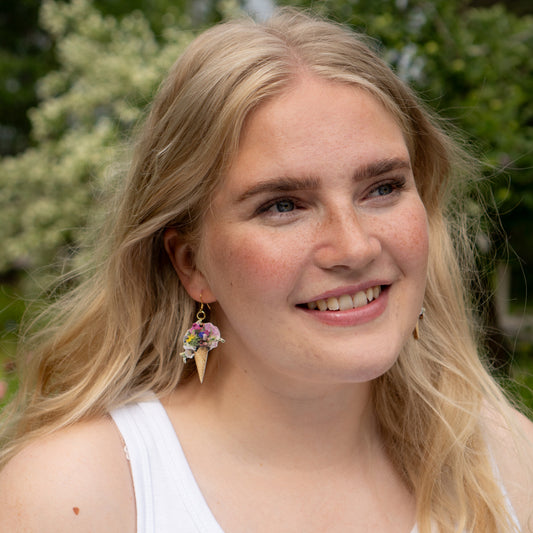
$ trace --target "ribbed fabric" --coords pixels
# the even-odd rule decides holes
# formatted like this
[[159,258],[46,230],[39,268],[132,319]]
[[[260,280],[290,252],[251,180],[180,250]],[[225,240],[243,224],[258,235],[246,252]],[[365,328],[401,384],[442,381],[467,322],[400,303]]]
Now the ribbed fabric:
[[130,462],[136,499],[137,533],[224,533],[211,512],[202,494],[190,469],[176,434],[164,408],[158,400],[154,400],[131,405],[112,411],[111,415],[123,437]]

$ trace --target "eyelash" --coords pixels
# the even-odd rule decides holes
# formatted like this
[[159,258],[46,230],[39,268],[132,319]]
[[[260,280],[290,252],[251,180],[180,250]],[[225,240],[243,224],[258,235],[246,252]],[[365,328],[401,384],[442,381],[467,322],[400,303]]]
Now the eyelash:
[[[269,215],[275,217],[282,217],[291,216],[296,210],[304,208],[303,204],[300,199],[295,198],[288,196],[283,196],[269,200],[269,201],[264,204],[260,205],[256,211],[255,215]],[[366,196],[368,198],[378,198],[392,196],[398,193],[405,188],[406,180],[404,177],[399,177],[386,180],[373,186],[373,187]],[[277,205],[285,202],[290,202],[293,208],[288,211],[275,211],[269,212]],[[384,187],[389,187],[391,191],[386,194],[377,194],[376,196],[372,196],[373,193]]]

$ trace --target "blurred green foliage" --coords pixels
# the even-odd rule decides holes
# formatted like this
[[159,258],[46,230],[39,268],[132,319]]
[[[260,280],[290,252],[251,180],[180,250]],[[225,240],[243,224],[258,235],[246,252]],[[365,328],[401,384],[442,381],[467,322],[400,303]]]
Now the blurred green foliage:
[[[46,26],[39,24],[39,16],[42,0],[25,0],[9,1],[0,2],[0,155],[12,155],[22,151],[33,143],[30,137],[31,123],[27,114],[27,110],[36,106],[39,100],[36,88],[37,81],[57,66],[55,59],[54,36],[49,33]],[[174,24],[184,28],[216,22],[223,16],[224,5],[220,6],[212,0],[197,2],[191,0],[94,0],[94,5],[102,15],[110,15],[118,19],[137,11],[143,12],[157,39],[168,25]]]
[[43,2],[40,22],[56,44],[57,67],[41,79],[38,84],[39,106],[30,110],[33,137],[36,145],[14,157],[4,157],[0,163],[0,237],[4,243],[0,263],[0,272],[24,269],[35,269],[53,262],[65,247],[76,246],[88,216],[96,206],[105,181],[113,174],[113,164],[121,160],[120,149],[122,137],[128,134],[141,115],[169,66],[193,36],[191,31],[181,30],[172,16],[162,34],[163,39],[157,39],[146,17],[141,12],[136,11],[120,19],[100,13],[88,0],[75,0],[68,5],[48,0]]
[[508,391],[511,397],[515,399],[516,404],[524,413],[533,419],[533,359],[531,356],[532,348],[530,343],[521,343],[517,348],[517,355],[511,368],[510,377],[504,380],[503,385]]
[[[0,287],[0,384],[5,384],[0,386],[0,407],[3,401],[7,400],[16,389],[17,383],[17,375],[15,371],[15,355],[20,321],[25,311],[25,304],[21,294],[16,287],[4,285]],[[2,390],[5,385],[7,388],[7,394]]]
[[31,127],[26,111],[37,104],[38,100],[34,87],[36,81],[55,66],[51,39],[38,24],[40,0],[24,0],[22,1],[0,3],[0,155],[12,154],[24,150],[29,144],[29,132]]

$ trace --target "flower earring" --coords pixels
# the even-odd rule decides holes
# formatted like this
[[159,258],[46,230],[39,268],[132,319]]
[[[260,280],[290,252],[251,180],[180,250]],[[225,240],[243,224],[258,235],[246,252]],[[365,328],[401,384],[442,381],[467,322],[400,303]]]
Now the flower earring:
[[413,338],[416,340],[419,340],[419,321],[424,319],[425,309],[426,308],[422,307],[416,324],[412,334],[413,334]]
[[206,317],[206,313],[203,309],[203,301],[196,315],[196,320],[190,329],[186,332],[183,344],[184,351],[181,355],[185,364],[188,359],[194,358],[196,365],[200,382],[203,383],[209,351],[217,346],[219,342],[224,342],[220,335],[220,331],[216,326],[209,322],[203,323]]

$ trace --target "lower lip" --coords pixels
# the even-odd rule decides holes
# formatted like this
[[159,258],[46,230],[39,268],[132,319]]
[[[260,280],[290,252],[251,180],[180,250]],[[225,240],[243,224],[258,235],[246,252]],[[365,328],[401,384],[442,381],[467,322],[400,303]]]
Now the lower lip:
[[383,290],[378,298],[367,304],[361,307],[340,311],[323,311],[300,308],[301,310],[322,323],[327,325],[345,327],[360,325],[373,321],[383,314],[387,306],[389,288]]

